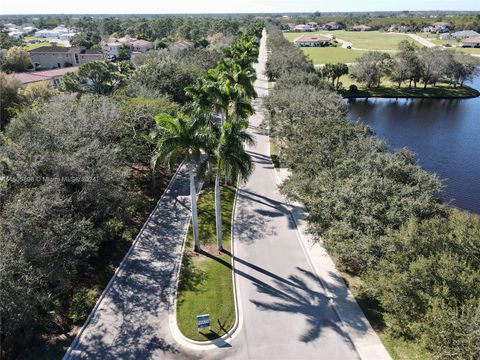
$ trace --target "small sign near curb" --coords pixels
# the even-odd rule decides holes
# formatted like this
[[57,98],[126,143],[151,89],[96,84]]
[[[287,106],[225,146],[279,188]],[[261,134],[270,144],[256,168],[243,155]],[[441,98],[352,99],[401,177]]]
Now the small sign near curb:
[[197,315],[197,323],[198,331],[202,330],[200,329],[209,328],[210,330],[210,315],[208,314],[204,314],[200,315]]

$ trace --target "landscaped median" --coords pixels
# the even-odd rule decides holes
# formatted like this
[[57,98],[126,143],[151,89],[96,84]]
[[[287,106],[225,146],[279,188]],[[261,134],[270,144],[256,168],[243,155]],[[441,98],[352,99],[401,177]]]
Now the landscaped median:
[[[198,253],[193,251],[193,237],[190,223],[189,230],[184,248],[177,298],[177,324],[180,331],[187,338],[198,341],[211,340],[223,336],[233,327],[236,319],[232,273],[231,242],[231,223],[235,197],[235,186],[221,186],[222,212],[223,252],[219,254],[216,244],[215,210],[214,191],[212,186],[206,185],[199,196],[198,205],[199,236],[202,244],[202,251]],[[210,314],[211,329],[198,332],[197,328],[196,315]]]

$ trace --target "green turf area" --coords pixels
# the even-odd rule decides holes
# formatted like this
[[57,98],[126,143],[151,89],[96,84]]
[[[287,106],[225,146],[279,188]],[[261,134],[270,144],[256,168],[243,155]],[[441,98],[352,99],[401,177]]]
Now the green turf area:
[[[177,299],[177,323],[182,334],[191,339],[200,341],[216,338],[223,335],[233,327],[235,320],[235,311],[231,264],[231,219],[235,195],[235,188],[230,186],[221,188],[222,207],[223,251],[220,255],[216,249],[216,238],[214,192],[212,187],[207,187],[201,192],[198,202],[199,234],[202,245],[203,251],[199,253],[193,252],[193,239],[191,225],[186,241],[183,257]],[[197,332],[196,315],[210,313],[211,331],[206,330]]]
[[471,54],[480,55],[480,48],[466,48],[459,47],[455,48],[456,51],[460,51]]
[[[389,79],[382,79],[381,86],[378,88],[373,88],[369,89],[353,80],[348,76],[343,75],[340,79],[344,89],[339,92],[346,98],[382,97],[389,98],[463,98],[476,97],[480,95],[480,93],[476,90],[467,86],[454,88],[450,84],[440,83],[433,87],[430,84],[425,90],[422,83],[417,84],[417,88],[408,88],[408,83],[404,82],[399,89],[397,84],[392,83]],[[353,93],[348,90],[351,84],[357,85],[358,91]]]
[[[352,47],[360,49],[375,50],[397,50],[399,42],[405,40],[414,41],[406,35],[396,34],[391,34],[386,32],[374,31],[357,32],[351,31],[339,30],[337,31],[323,31],[308,33],[283,33],[288,40],[292,41],[297,37],[303,34],[315,36],[317,34],[331,34],[338,38],[352,43]],[[419,46],[424,46],[419,43],[416,44]]]
[[25,41],[34,40],[46,40],[45,38],[32,36],[26,36],[21,39]]
[[316,64],[337,63],[351,63],[358,57],[365,53],[365,51],[360,51],[338,47],[307,47],[302,49],[307,56]]
[[360,277],[345,272],[341,272],[342,277],[364,313],[371,325],[378,335],[389,353],[394,360],[433,360],[433,356],[423,347],[421,343],[414,341],[409,341],[399,338],[394,338],[386,332],[386,325],[384,321],[381,308],[377,301],[369,297],[363,290],[363,282]]
[[437,38],[435,39],[427,39],[431,42],[435,44],[440,46],[443,45],[447,45],[456,46],[460,44],[460,42],[456,40],[441,40]]
[[[46,42],[48,43],[41,43],[29,44],[25,44],[26,47],[28,51],[31,50],[42,47],[47,46],[51,46],[50,43]],[[57,43],[57,47],[62,47],[65,46],[61,43]]]

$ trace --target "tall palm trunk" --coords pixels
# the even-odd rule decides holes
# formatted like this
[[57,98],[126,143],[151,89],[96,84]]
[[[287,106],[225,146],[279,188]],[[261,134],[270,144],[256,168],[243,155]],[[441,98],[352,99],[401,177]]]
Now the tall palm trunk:
[[223,237],[222,234],[222,227],[221,208],[221,204],[220,181],[221,173],[220,169],[218,169],[216,174],[215,181],[215,200],[216,220],[216,224],[217,244],[217,248],[219,252],[223,249],[222,242]]
[[193,165],[192,161],[188,161],[188,166],[190,178],[190,187],[191,203],[192,217],[192,221],[194,241],[194,247],[197,252],[201,250],[199,238],[198,233],[198,226],[197,205],[195,179],[195,173],[194,175]]

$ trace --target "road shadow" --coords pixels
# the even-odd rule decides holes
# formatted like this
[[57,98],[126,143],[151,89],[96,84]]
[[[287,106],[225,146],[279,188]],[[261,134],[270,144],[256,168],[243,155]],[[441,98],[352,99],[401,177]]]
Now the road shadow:
[[171,337],[168,322],[169,313],[173,311],[177,272],[180,265],[179,260],[182,249],[182,244],[190,217],[189,188],[188,172],[184,169],[178,172],[174,183],[168,190],[138,236],[137,241],[124,265],[115,277],[111,287],[107,291],[99,307],[94,313],[80,340],[71,353],[71,359],[128,359],[171,358],[194,359],[199,357],[180,348]]
[[[299,340],[306,343],[311,342],[320,337],[325,329],[333,330],[341,336],[347,338],[341,327],[342,323],[333,308],[321,285],[320,280],[316,274],[300,267],[296,267],[296,271],[285,278],[263,268],[233,255],[235,263],[235,274],[249,280],[256,288],[259,293],[265,294],[271,297],[271,301],[249,300],[261,311],[283,312],[304,315],[306,328],[299,336]],[[348,297],[348,292],[342,278],[337,277],[335,281],[342,281],[333,288],[328,288],[333,294],[332,302],[337,302],[341,301],[344,306],[358,306],[355,301]],[[363,317],[344,317],[343,323],[352,328],[358,333],[366,333],[369,329],[367,320]],[[241,269],[242,265],[256,271],[247,273]],[[256,273],[266,276],[268,280],[262,280]],[[231,256],[229,252],[223,251]]]

